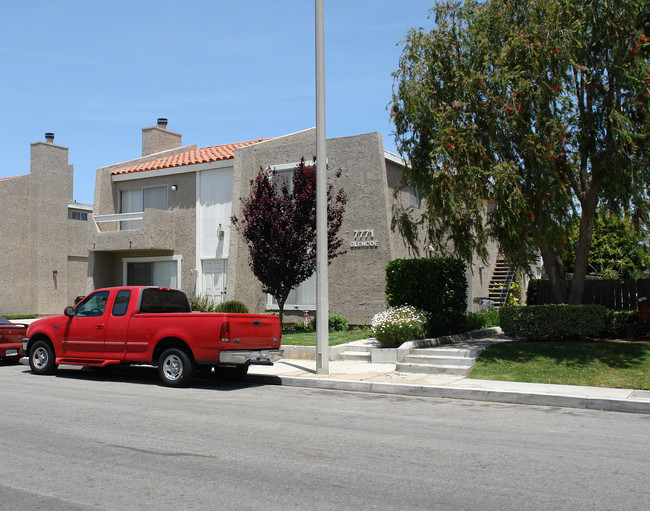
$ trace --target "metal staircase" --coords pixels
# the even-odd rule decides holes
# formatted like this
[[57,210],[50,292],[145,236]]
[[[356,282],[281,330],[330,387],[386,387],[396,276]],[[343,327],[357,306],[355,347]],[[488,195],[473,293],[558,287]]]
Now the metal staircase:
[[507,301],[510,290],[510,286],[516,277],[517,267],[508,265],[502,255],[499,255],[496,264],[489,286],[489,298],[493,303],[495,308],[501,308]]

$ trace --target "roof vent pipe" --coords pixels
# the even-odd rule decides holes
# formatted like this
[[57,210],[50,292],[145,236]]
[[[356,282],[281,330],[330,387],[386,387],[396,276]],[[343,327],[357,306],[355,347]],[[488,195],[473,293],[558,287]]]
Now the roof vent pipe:
[[168,123],[168,119],[166,118],[158,118],[157,121],[157,127],[162,129],[166,129],[167,123]]
[[47,132],[49,133],[45,133],[45,138],[46,142],[52,144],[54,140],[54,133],[53,133]]

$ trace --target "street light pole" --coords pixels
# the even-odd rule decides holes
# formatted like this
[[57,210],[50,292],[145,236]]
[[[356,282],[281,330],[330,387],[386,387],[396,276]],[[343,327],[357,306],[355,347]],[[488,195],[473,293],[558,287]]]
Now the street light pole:
[[316,329],[317,339],[316,374],[329,374],[329,353],[328,322],[329,311],[328,294],[328,267],[327,204],[327,166],[326,145],[325,76],[324,53],[324,15],[323,0],[315,0],[316,96],[316,163],[317,167],[316,186],[316,210],[317,262],[316,266],[317,276]]

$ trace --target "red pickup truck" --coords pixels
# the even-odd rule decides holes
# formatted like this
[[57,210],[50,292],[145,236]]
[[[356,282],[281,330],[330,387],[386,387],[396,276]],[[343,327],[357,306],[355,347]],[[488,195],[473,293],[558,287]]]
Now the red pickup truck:
[[28,328],[27,324],[9,322],[4,318],[0,316],[0,361],[5,363],[14,364],[18,363],[23,355],[22,340],[25,336]]
[[241,378],[246,374],[250,364],[270,365],[281,357],[281,325],[277,316],[246,314],[192,312],[188,298],[182,291],[157,287],[130,286],[99,289],[91,293],[73,307],[67,307],[63,315],[37,320],[30,325],[22,348],[28,356],[31,369],[35,374],[52,374],[60,364],[102,367],[112,364],[156,364],[163,384],[176,387],[188,385],[197,370],[216,371],[217,375],[229,379]]

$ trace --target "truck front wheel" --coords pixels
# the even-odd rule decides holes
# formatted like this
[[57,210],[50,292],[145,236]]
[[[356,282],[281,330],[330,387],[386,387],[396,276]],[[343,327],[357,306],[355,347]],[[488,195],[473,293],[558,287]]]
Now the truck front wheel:
[[29,362],[31,370],[36,374],[43,375],[53,374],[57,368],[57,364],[55,362],[55,354],[53,349],[49,343],[41,340],[34,342],[29,351]]
[[161,355],[158,362],[158,371],[160,379],[164,385],[172,387],[181,387],[189,385],[192,379],[193,371],[192,361],[185,351],[175,348],[171,348],[164,351]]

